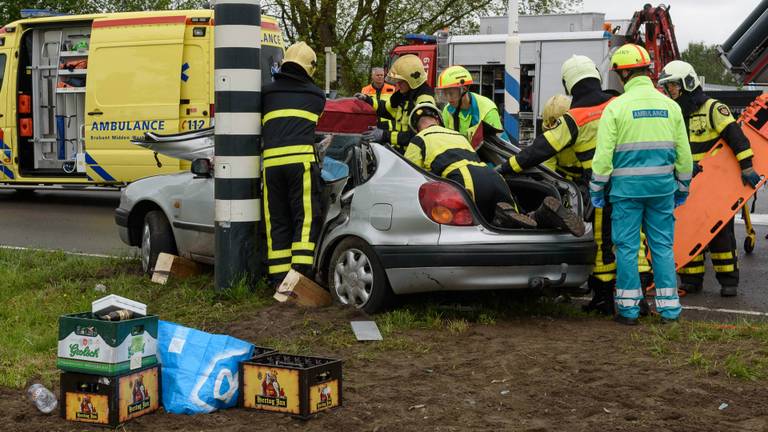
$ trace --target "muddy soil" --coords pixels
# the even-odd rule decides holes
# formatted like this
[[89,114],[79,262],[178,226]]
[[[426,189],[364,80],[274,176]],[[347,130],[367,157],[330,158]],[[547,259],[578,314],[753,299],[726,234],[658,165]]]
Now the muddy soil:
[[[460,334],[446,330],[409,330],[397,334],[405,341],[402,349],[379,351],[355,342],[336,350],[319,342],[310,348],[314,354],[344,358],[344,406],[304,422],[287,416],[236,409],[198,416],[171,415],[160,412],[139,418],[125,425],[126,431],[297,431],[601,431],[768,431],[768,389],[765,382],[742,381],[652,356],[642,337],[631,337],[649,331],[647,327],[629,329],[599,318],[575,319],[526,318],[486,325],[472,324]],[[259,343],[273,337],[286,340],[306,334],[309,323],[347,327],[349,321],[363,316],[335,307],[307,312],[283,304],[256,311],[241,321],[207,328]],[[0,431],[102,431],[106,429],[66,422],[58,417],[39,414],[19,390],[0,389]]]

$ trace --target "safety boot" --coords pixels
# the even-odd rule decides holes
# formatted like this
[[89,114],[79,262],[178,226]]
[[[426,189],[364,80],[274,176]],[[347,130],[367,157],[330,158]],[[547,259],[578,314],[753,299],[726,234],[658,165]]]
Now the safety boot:
[[[688,294],[693,294],[701,292],[703,288],[703,284],[683,283],[681,283],[679,288],[684,291]],[[734,292],[733,296],[734,294],[735,296],[735,290]],[[722,295],[722,291],[721,289],[721,293]]]
[[720,292],[721,296],[724,297],[733,297],[737,296],[737,286],[722,286]]
[[593,291],[593,299],[586,305],[582,305],[582,311],[589,313],[590,312],[596,312],[599,314],[609,316],[613,315],[615,311],[615,307],[613,295],[613,286],[611,284],[594,279],[591,275],[589,284]]
[[548,196],[544,200],[539,208],[534,212],[531,215],[540,228],[557,228],[566,230],[576,237],[580,237],[584,235],[585,231],[585,226],[583,220],[575,213],[571,210],[563,206],[561,202],[554,197]]
[[507,228],[516,228],[533,229],[537,228],[537,222],[527,215],[519,213],[510,203],[504,202],[500,202],[496,204],[494,216],[492,223],[494,225]]
[[614,321],[620,324],[630,326],[635,326],[639,324],[639,323],[638,319],[625,317],[618,314],[614,316],[613,321]]

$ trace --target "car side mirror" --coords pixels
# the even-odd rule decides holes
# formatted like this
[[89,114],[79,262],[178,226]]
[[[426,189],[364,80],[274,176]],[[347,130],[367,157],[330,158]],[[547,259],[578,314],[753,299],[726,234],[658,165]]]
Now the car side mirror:
[[207,178],[211,177],[212,171],[212,165],[210,160],[206,158],[199,158],[192,161],[191,171],[195,176],[195,178]]

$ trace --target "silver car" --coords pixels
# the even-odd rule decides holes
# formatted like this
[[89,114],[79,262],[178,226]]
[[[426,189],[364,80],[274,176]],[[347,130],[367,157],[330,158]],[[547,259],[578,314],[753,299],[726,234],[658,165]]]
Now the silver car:
[[[338,302],[373,312],[387,305],[393,295],[433,291],[539,288],[549,285],[576,287],[585,282],[591,270],[595,252],[591,224],[583,237],[577,238],[566,232],[548,229],[528,230],[497,227],[484,220],[463,188],[448,180],[437,177],[415,166],[387,146],[363,141],[357,135],[333,135],[328,155],[345,162],[350,175],[325,186],[326,217],[315,260],[318,280],[325,283]],[[190,172],[150,177],[136,181],[124,189],[115,219],[123,242],[140,248],[143,269],[149,272],[160,252],[168,252],[212,265],[214,258],[214,183],[208,159],[197,159]],[[527,210],[535,210],[547,195],[558,197],[580,215],[587,213],[577,186],[543,167],[506,179],[518,202]],[[494,137],[485,141],[478,152],[486,162],[498,163],[518,151],[514,146]]]

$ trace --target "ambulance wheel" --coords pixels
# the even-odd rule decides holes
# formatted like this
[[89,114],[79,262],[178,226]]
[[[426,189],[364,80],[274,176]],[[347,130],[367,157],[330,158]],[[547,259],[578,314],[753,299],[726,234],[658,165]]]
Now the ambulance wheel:
[[145,273],[153,273],[157,259],[160,253],[167,253],[177,255],[177,250],[173,233],[170,224],[162,211],[158,210],[148,212],[145,216],[142,229],[140,249],[140,253],[142,268]]
[[754,236],[746,236],[744,240],[744,246],[743,244],[744,249],[747,254],[751,254],[754,250],[756,242],[756,240]]
[[335,248],[331,259],[328,265],[328,286],[331,294],[339,303],[360,309],[367,313],[374,313],[386,308],[394,297],[384,269],[372,248],[364,241],[358,238],[350,237],[340,242]]

